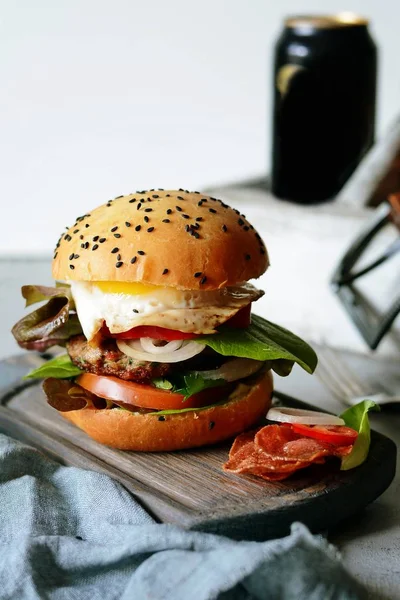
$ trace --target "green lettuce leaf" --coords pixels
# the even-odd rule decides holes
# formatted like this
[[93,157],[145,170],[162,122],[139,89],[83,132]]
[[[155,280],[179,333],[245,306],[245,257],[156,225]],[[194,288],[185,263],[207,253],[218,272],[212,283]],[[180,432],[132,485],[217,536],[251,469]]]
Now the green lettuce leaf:
[[27,315],[18,321],[12,329],[12,333],[20,347],[30,350],[44,351],[53,345],[63,345],[72,336],[82,333],[82,329],[76,314],[70,312],[75,306],[68,286],[51,287],[30,285],[22,287],[22,294],[26,301],[26,306],[48,299],[47,303]]
[[172,390],[174,386],[173,383],[166,379],[159,377],[161,378],[153,378],[152,383],[156,388],[169,391],[170,390]]
[[348,409],[339,416],[345,421],[346,426],[350,427],[358,432],[358,436],[356,441],[350,454],[342,458],[341,466],[341,470],[350,470],[362,464],[366,459],[368,455],[370,443],[370,427],[368,415],[368,411],[380,411],[380,407],[374,402],[370,400],[365,400]]
[[64,355],[58,356],[46,362],[36,369],[27,374],[23,379],[39,379],[50,378],[63,379],[75,377],[83,373],[84,372],[73,364],[68,354]]
[[279,374],[285,376],[289,374],[294,362],[311,374],[315,369],[317,364],[317,357],[313,349],[302,339],[287,330],[254,314],[250,326],[245,329],[236,329],[222,326],[217,334],[198,337],[194,341],[205,344],[221,355],[248,358],[263,361],[272,361],[271,368]]
[[184,385],[175,391],[184,395],[184,400],[186,400],[191,397],[191,396],[209,388],[218,387],[226,384],[226,381],[222,379],[205,379],[199,374],[191,373],[183,376]]
[[206,379],[197,373],[188,373],[177,377],[176,376],[169,380],[162,378],[156,378],[152,380],[152,384],[159,389],[167,390],[176,393],[184,395],[184,401],[205,389],[216,387],[226,384],[226,382],[222,379]]

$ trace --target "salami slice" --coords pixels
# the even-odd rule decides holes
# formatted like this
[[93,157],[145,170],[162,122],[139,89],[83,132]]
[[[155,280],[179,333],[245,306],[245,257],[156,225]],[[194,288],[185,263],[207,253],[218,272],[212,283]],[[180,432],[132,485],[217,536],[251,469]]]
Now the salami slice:
[[271,481],[277,481],[285,479],[300,469],[306,468],[312,464],[322,464],[328,456],[342,457],[351,452],[353,446],[337,446],[295,433],[290,425],[268,425],[256,431],[252,431],[241,434],[235,439],[229,454],[229,459],[223,466],[224,470],[238,474],[250,474]]
[[299,461],[309,463],[328,455],[332,455],[332,445],[311,438],[307,438],[293,432],[290,427],[282,427],[279,425],[267,425],[258,431],[255,437],[255,446],[264,453],[275,460],[288,461]]

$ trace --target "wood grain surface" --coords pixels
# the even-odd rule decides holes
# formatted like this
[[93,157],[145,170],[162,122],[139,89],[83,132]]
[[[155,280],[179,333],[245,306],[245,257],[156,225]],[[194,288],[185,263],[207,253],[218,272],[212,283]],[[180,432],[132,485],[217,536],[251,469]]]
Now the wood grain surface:
[[39,383],[34,381],[21,381],[21,376],[44,360],[34,354],[28,354],[0,361],[0,431],[37,447],[55,459],[66,464],[104,472],[121,482],[137,499],[157,521],[173,523],[189,528],[227,535],[236,539],[262,540],[287,534],[292,522],[298,520],[305,523],[314,531],[323,530],[356,512],[375,499],[388,487],[395,473],[396,447],[392,441],[373,431],[370,454],[365,464],[353,471],[341,472],[337,464],[317,465],[298,473],[286,481],[271,483],[248,476],[239,476],[223,472],[221,467],[227,458],[230,443],[196,450],[164,453],[137,453],[120,451],[100,445],[64,419],[53,409],[47,405]]

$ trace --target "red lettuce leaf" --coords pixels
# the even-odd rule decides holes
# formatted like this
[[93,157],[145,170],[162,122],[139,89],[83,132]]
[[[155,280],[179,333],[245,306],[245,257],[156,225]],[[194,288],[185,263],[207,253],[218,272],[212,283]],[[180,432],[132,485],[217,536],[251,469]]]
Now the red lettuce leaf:
[[12,329],[12,333],[19,346],[25,349],[43,351],[54,345],[63,345],[72,336],[83,333],[76,313],[70,314],[70,310],[74,306],[69,287],[52,288],[43,286],[23,286],[22,293],[27,302],[27,306],[34,303],[42,301],[49,297],[48,302],[19,320]]

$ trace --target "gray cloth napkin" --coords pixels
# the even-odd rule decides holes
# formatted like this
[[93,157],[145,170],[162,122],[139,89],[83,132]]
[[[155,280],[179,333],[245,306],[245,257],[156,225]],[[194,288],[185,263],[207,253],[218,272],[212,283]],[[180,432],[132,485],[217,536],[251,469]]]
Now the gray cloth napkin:
[[184,530],[171,525],[157,524],[122,486],[105,475],[72,467],[65,467],[48,459],[37,450],[0,434],[0,598],[24,600],[39,599],[62,600],[212,600],[292,599],[299,600],[343,600],[365,598],[365,594],[342,566],[337,551],[319,536],[313,536],[301,523],[293,524],[290,537],[261,543],[233,541],[219,536]]

